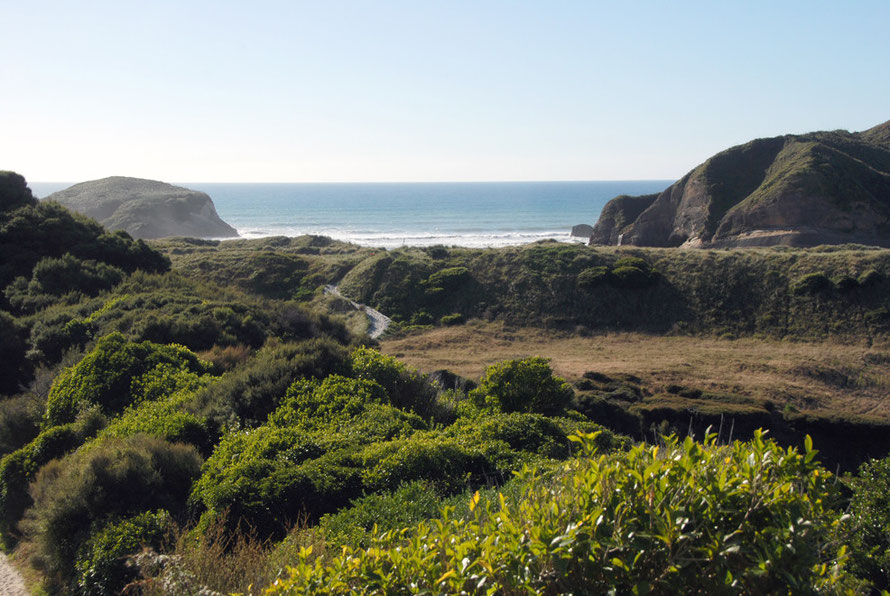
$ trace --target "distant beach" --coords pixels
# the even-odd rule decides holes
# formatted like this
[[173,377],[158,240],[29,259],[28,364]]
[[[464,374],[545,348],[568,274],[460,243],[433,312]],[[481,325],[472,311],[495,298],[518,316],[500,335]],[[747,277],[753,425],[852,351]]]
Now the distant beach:
[[[661,191],[673,182],[669,180],[636,181],[437,183],[200,183],[178,182],[174,183],[210,194],[221,218],[236,228],[243,238],[316,234],[363,245],[392,248],[404,245],[427,246],[440,244],[473,247],[492,247],[523,244],[549,238],[569,242],[571,226],[582,223],[594,224],[606,202],[619,194],[637,195]],[[38,183],[29,184],[36,196],[42,197],[67,187],[68,183]]]

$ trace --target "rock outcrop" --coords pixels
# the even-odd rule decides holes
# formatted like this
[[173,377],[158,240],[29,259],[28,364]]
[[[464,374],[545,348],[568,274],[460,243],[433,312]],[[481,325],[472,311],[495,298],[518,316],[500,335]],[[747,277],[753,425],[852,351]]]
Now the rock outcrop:
[[56,201],[73,210],[95,219],[111,230],[126,230],[132,237],[147,239],[177,236],[204,238],[222,238],[238,236],[237,231],[220,218],[211,199],[207,194],[157,181],[126,177],[110,177],[103,179],[81,183],[48,196],[46,200]]
[[593,227],[588,224],[579,224],[572,227],[571,234],[569,234],[573,237],[586,238],[590,238],[593,231]]
[[730,247],[782,245],[805,246],[846,243],[890,246],[890,125],[890,121],[863,132],[832,131],[758,139],[717,154],[687,174],[660,194],[636,197],[620,196],[607,203],[591,235],[591,244],[654,246]]

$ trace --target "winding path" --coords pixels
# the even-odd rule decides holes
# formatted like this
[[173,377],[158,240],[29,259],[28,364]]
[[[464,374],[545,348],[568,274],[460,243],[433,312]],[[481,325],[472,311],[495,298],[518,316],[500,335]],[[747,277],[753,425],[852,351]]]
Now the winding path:
[[19,574],[8,561],[5,554],[0,553],[0,596],[29,596],[23,580]]
[[378,311],[366,305],[360,304],[343,296],[339,291],[338,286],[328,284],[324,287],[324,293],[336,296],[345,300],[357,310],[363,311],[367,316],[369,321],[368,334],[371,339],[377,339],[382,336],[391,322],[391,319]]

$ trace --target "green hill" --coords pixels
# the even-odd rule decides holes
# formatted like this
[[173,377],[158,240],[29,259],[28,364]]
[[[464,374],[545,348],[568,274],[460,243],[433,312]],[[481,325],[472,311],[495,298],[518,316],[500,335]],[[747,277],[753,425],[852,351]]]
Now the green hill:
[[890,125],[890,121],[863,132],[831,131],[758,139],[722,152],[710,158],[660,194],[641,197],[617,197],[605,206],[591,237],[590,243],[610,245],[731,247],[784,245],[803,246],[850,243],[890,246]]

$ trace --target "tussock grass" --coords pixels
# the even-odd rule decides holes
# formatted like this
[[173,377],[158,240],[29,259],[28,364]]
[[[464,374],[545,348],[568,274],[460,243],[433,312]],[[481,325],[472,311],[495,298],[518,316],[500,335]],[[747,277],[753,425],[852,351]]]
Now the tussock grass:
[[890,345],[832,341],[799,342],[757,338],[724,339],[713,337],[665,336],[636,333],[608,333],[585,336],[533,328],[522,328],[476,320],[464,326],[434,329],[412,336],[382,341],[382,350],[423,371],[446,369],[471,379],[478,379],[487,365],[497,361],[539,355],[550,359],[554,372],[572,382],[580,380],[585,372],[594,371],[614,377],[629,374],[641,377],[642,383],[658,393],[674,383],[711,392],[745,396],[760,402],[770,401],[780,409],[789,404],[802,413],[840,413],[890,420],[890,400],[885,399],[890,389]]

